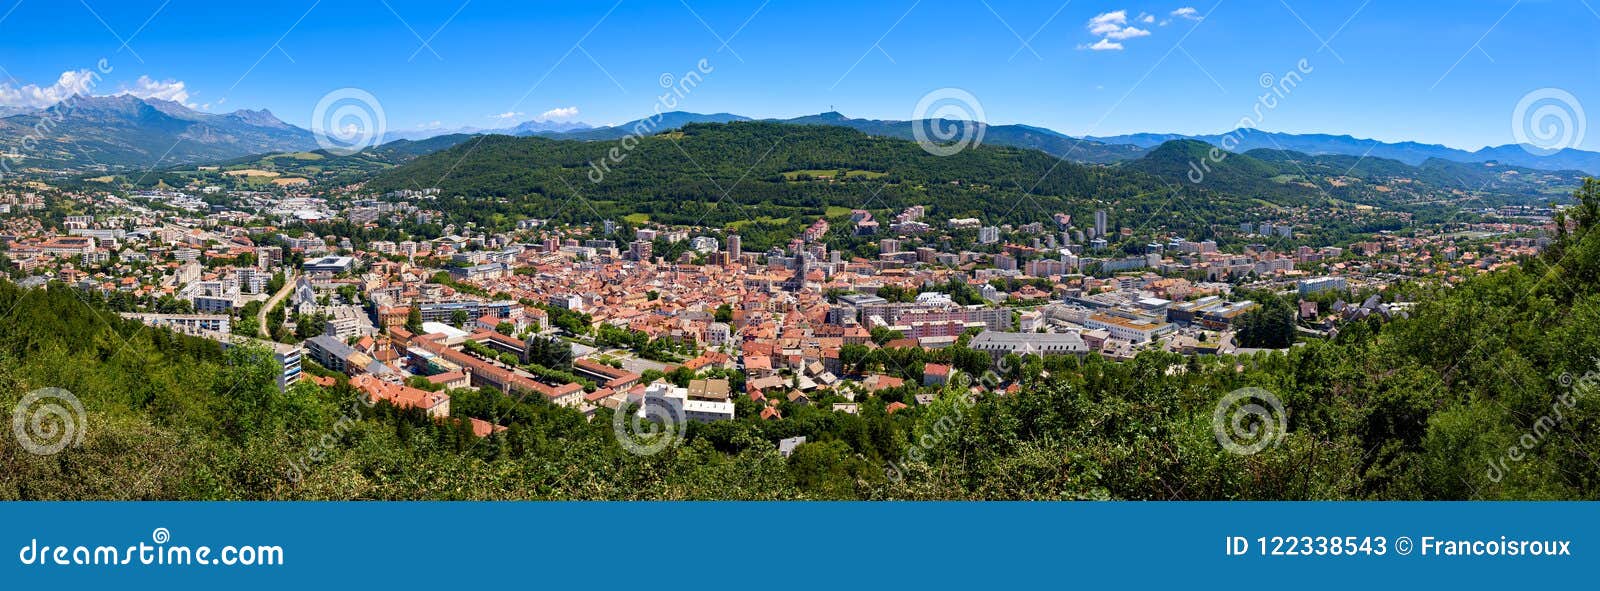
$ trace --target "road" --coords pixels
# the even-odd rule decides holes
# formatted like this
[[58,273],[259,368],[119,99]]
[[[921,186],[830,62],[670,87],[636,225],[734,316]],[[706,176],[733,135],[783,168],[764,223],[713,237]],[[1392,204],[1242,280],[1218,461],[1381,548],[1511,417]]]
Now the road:
[[286,279],[282,288],[264,303],[258,313],[258,325],[267,338],[271,338],[271,332],[267,322],[268,312],[292,292],[296,283],[295,277],[291,271],[290,273],[286,274]]

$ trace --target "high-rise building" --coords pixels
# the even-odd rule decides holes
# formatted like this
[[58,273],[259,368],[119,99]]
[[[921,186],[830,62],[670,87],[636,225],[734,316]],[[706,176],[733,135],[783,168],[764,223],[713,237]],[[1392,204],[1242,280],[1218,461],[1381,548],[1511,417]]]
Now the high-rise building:
[[281,247],[271,246],[257,248],[257,265],[264,271],[270,271],[283,265],[283,251]]
[[630,257],[637,261],[646,262],[652,257],[653,249],[653,243],[645,240],[637,240],[629,243],[629,251]]
[[729,258],[729,263],[733,263],[739,261],[742,255],[742,242],[739,234],[729,234],[726,241],[727,251]]
[[1095,222],[1095,235],[1098,237],[1102,237],[1106,235],[1107,229],[1107,212],[1104,210],[1096,210],[1094,224]]

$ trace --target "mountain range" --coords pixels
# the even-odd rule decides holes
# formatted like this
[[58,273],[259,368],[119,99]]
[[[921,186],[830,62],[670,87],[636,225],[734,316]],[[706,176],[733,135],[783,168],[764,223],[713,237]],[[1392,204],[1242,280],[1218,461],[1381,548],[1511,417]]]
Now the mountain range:
[[1150,133],[1085,138],[1097,142],[1152,148],[1172,140],[1195,140],[1221,147],[1226,137],[1234,152],[1245,152],[1255,149],[1269,149],[1295,151],[1315,155],[1334,154],[1384,158],[1420,166],[1431,158],[1464,163],[1494,162],[1543,170],[1578,170],[1592,174],[1600,174],[1600,153],[1569,148],[1553,151],[1531,146],[1511,144],[1487,147],[1474,151],[1470,151],[1434,144],[1411,142],[1392,143],[1343,135],[1317,134],[1293,134],[1244,129],[1237,129],[1229,133],[1207,135],[1158,134]]
[[224,160],[252,154],[313,149],[318,147],[312,132],[283,122],[267,110],[241,110],[223,114],[198,112],[175,102],[122,95],[114,96],[75,96],[47,109],[0,117],[0,147],[6,154],[5,163],[10,170],[105,170]]
[[[0,146],[8,157],[4,163],[12,171],[100,171],[217,162],[274,153],[317,149],[313,132],[285,123],[266,110],[241,110],[223,114],[199,112],[174,102],[123,96],[75,97],[48,109],[24,112],[0,111]],[[1208,135],[1193,135],[1148,133],[1095,137],[1075,137],[1045,128],[1025,125],[1001,125],[941,119],[916,121],[855,119],[834,111],[787,119],[763,119],[770,123],[846,127],[875,136],[913,140],[917,126],[959,130],[968,135],[980,131],[985,144],[1037,150],[1078,163],[1109,164],[1136,159],[1173,140],[1193,140],[1216,146],[1227,145],[1236,153],[1266,148],[1315,156],[1335,155],[1387,159],[1419,167],[1434,159],[1462,163],[1496,163],[1538,170],[1576,170],[1600,176],[1600,152],[1570,149],[1548,152],[1517,145],[1493,146],[1474,151],[1414,142],[1393,143],[1329,134],[1293,134],[1250,130]],[[416,141],[441,136],[474,135],[540,136],[555,139],[594,141],[616,140],[639,131],[650,134],[677,129],[689,124],[749,121],[748,117],[727,113],[672,112],[611,126],[593,127],[583,123],[533,120],[503,129],[456,128],[390,132],[384,135],[384,143],[403,140]]]
[[385,144],[395,141],[402,140],[418,141],[443,136],[456,135],[499,134],[504,135],[523,136],[547,133],[560,133],[577,132],[591,129],[594,127],[582,122],[568,122],[536,119],[523,122],[515,126],[507,128],[484,128],[472,127],[442,128],[438,127],[399,131],[388,131],[384,135],[380,143]]

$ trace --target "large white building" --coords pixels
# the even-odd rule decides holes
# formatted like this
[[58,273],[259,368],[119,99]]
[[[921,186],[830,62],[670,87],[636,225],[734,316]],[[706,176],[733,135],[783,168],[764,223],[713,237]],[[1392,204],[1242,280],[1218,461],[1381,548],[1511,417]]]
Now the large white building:
[[1055,355],[1081,355],[1089,352],[1089,348],[1079,333],[1075,332],[1051,333],[1021,333],[990,331],[984,331],[974,337],[967,346],[971,349],[988,353],[997,360],[1008,354],[1044,356]]
[[641,419],[647,417],[647,406],[654,404],[666,404],[671,410],[673,416],[680,416],[690,421],[705,422],[732,420],[735,416],[735,404],[730,401],[717,401],[690,397],[689,389],[677,387],[669,383],[658,381],[647,386],[642,393],[642,402],[638,393],[629,395],[629,402],[640,406],[637,412]]
[[1088,317],[1084,324],[1091,329],[1099,329],[1108,331],[1113,338],[1124,340],[1137,344],[1149,342],[1160,336],[1173,331],[1175,327],[1169,323],[1139,318],[1132,318],[1104,313],[1096,313]]

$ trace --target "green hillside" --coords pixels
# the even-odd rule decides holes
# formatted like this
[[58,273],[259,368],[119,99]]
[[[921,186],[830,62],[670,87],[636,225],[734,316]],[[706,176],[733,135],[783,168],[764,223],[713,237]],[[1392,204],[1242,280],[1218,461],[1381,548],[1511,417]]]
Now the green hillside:
[[[884,217],[909,205],[928,205],[932,221],[973,216],[991,223],[1054,223],[1050,215],[1062,211],[1082,220],[1099,208],[1111,208],[1118,223],[1202,236],[1221,219],[1259,206],[1253,198],[1171,183],[1127,169],[1071,163],[1038,151],[987,145],[946,156],[933,156],[911,141],[875,137],[847,128],[762,122],[690,125],[677,132],[639,139],[636,148],[627,152],[619,142],[584,142],[487,136],[418,159],[377,176],[367,187],[380,192],[403,188],[440,187],[445,195],[437,206],[491,229],[502,229],[527,216],[581,224],[642,214],[657,223],[770,226],[771,239],[746,236],[746,244],[755,249],[791,238],[805,223],[834,209],[868,208]],[[1195,206],[1176,211],[1166,207],[1176,193]],[[1281,203],[1293,205],[1310,201],[1285,190]],[[842,179],[811,174],[820,171],[850,171]],[[619,162],[607,163],[614,148],[622,156]],[[788,218],[789,223],[775,226],[764,221]]]

